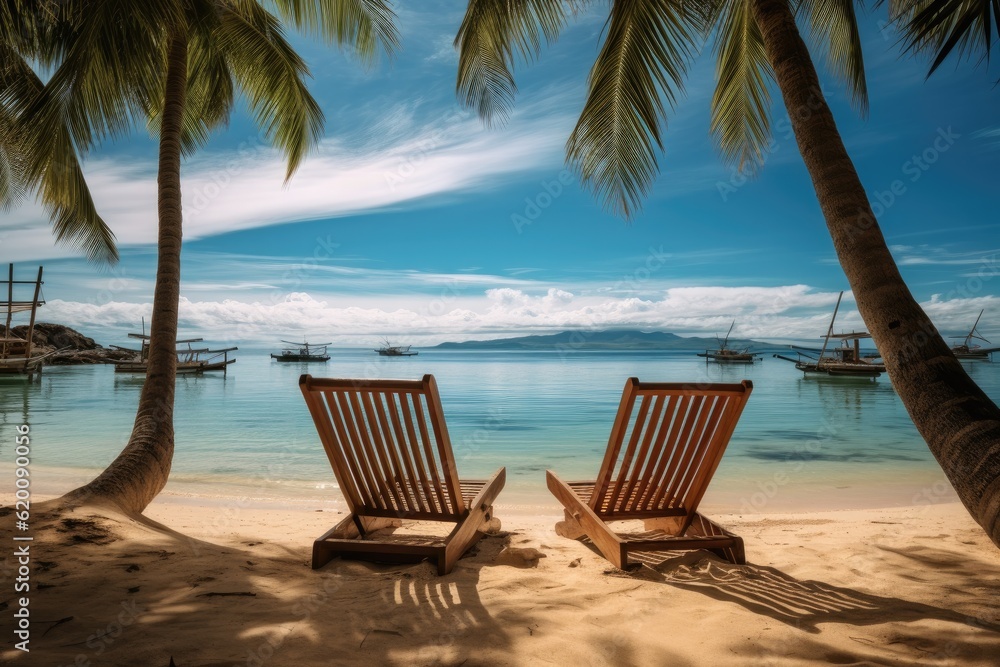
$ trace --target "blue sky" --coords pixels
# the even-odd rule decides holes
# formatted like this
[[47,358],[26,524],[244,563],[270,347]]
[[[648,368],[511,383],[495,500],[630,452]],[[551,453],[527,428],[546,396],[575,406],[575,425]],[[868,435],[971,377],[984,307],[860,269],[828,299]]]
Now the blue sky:
[[[312,90],[327,115],[326,137],[288,185],[283,185],[283,165],[242,113],[184,166],[185,230],[181,315],[181,332],[222,341],[263,343],[299,335],[366,347],[384,335],[418,344],[584,328],[630,327],[709,335],[725,330],[735,317],[738,335],[777,340],[813,338],[824,330],[839,290],[848,288],[775,90],[775,143],[761,176],[745,183],[721,162],[707,132],[715,59],[707,49],[691,72],[685,97],[669,117],[662,171],[641,214],[629,224],[606,213],[564,168],[563,147],[583,103],[587,72],[598,50],[603,18],[599,12],[581,16],[536,63],[519,68],[517,110],[502,128],[487,129],[454,100],[456,56],[451,44],[465,3],[439,1],[401,8],[402,46],[397,56],[367,71],[337,50],[297,37],[293,39],[312,67]],[[911,290],[945,334],[962,333],[985,307],[981,331],[1000,337],[1000,237],[995,180],[1000,141],[996,111],[1000,91],[985,68],[949,62],[925,82],[926,63],[900,57],[895,34],[882,27],[882,12],[861,17],[871,102],[870,116],[859,120],[839,83],[822,72],[825,91],[889,243]],[[45,263],[47,304],[41,319],[74,325],[105,344],[115,342],[149,315],[155,262],[155,145],[141,127],[131,138],[101,147],[85,164],[97,204],[121,242],[122,262],[112,269],[87,263],[70,247],[54,245],[46,217],[32,204],[1,215],[0,261],[17,261],[20,271]],[[847,300],[839,320],[847,329],[861,321]]]

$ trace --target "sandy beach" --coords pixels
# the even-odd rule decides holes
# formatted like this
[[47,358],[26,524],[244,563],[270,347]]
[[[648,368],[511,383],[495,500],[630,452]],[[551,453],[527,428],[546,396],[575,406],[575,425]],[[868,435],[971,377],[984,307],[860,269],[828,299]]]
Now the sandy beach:
[[[736,567],[706,552],[662,553],[628,572],[615,570],[585,542],[566,540],[553,532],[561,516],[498,510],[503,530],[482,540],[448,576],[438,577],[431,563],[394,566],[335,560],[317,572],[310,569],[311,541],[339,519],[339,510],[316,511],[264,509],[192,501],[152,503],[145,514],[168,531],[103,510],[84,509],[46,520],[36,517],[32,554],[30,654],[13,650],[10,630],[4,630],[3,662],[21,665],[128,665],[194,667],[230,665],[793,665],[816,664],[889,665],[996,665],[1000,654],[1000,554],[957,503],[940,503],[901,508],[714,517],[745,538],[749,565]],[[4,607],[12,608],[12,586],[5,584]],[[14,571],[9,553],[4,562],[8,584]]]

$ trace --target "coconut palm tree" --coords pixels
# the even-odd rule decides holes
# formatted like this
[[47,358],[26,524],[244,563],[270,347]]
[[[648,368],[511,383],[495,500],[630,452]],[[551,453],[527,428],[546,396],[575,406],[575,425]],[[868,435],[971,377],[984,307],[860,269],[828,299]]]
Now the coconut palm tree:
[[[1000,545],[1000,410],[970,379],[902,280],[820,87],[818,76],[795,19],[799,19],[826,50],[834,72],[847,82],[856,106],[863,112],[867,103],[863,63],[853,3],[848,0],[612,0],[600,51],[590,73],[588,97],[567,145],[567,159],[583,182],[612,211],[627,217],[635,213],[655,178],[667,108],[677,101],[688,66],[710,34],[714,35],[717,81],[712,103],[712,132],[724,159],[751,173],[763,164],[770,135],[768,86],[773,82],[779,90],[841,265],[853,290],[859,310],[885,360],[891,381],[918,429],[967,508],[995,543]],[[543,43],[552,41],[586,0],[471,0],[455,42],[459,49],[458,97],[488,122],[501,118],[512,105],[516,88],[512,72],[516,60],[536,58]],[[988,0],[920,0],[937,6],[977,2],[983,6]]]
[[397,42],[392,9],[385,0],[274,0],[266,4],[255,0],[115,0],[99,3],[63,0],[59,4],[62,20],[51,39],[59,63],[30,116],[43,130],[66,122],[77,145],[88,147],[106,137],[124,134],[141,118],[159,135],[158,190],[158,258],[146,376],[130,440],[119,455],[95,480],[63,496],[62,504],[108,503],[128,513],[140,513],[166,484],[174,449],[173,417],[182,229],[180,159],[203,144],[214,130],[227,122],[239,91],[263,134],[287,156],[286,178],[290,178],[322,133],[323,114],[305,86],[308,67],[285,39],[282,21],[352,49],[361,60],[370,62],[381,48],[391,52]]
[[8,210],[21,204],[27,196],[34,194],[48,214],[58,241],[71,243],[81,248],[89,258],[96,261],[115,262],[118,258],[114,235],[97,212],[82,171],[76,150],[70,138],[70,130],[64,123],[55,126],[50,133],[42,135],[28,113],[39,97],[45,86],[29,61],[46,63],[51,55],[43,46],[46,34],[53,29],[52,12],[30,11],[19,1],[0,2],[0,210]]

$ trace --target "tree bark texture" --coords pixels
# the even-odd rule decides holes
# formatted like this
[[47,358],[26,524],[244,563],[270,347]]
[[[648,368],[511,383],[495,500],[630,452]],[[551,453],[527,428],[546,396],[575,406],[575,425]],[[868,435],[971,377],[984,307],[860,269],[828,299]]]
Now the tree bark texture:
[[100,502],[111,503],[127,513],[141,513],[167,483],[174,451],[173,414],[177,358],[176,351],[180,289],[180,260],[182,241],[182,213],[180,172],[182,121],[186,102],[188,45],[186,29],[177,28],[170,37],[165,88],[165,101],[160,135],[158,173],[158,259],[150,335],[146,378],[141,391],[136,418],[129,442],[118,456],[97,478],[63,497],[68,502]]
[[[791,120],[798,147],[811,178],[838,257],[855,296],[860,313],[883,358],[894,387],[920,433],[968,510],[995,543],[1000,547],[1000,410],[968,375],[907,288],[890,253],[855,168],[843,144],[831,112],[823,97],[816,71],[786,0],[750,0],[764,39],[766,51]],[[934,502],[933,494],[917,493],[913,502]]]

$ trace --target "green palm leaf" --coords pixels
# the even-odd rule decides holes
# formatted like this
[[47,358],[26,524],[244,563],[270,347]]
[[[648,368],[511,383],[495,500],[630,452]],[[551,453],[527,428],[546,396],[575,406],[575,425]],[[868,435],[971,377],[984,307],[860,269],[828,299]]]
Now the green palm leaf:
[[971,58],[980,62],[988,60],[994,46],[1000,37],[1000,0],[890,0],[890,17],[901,24],[907,49],[912,52],[928,52],[934,57],[928,73],[929,77],[956,49],[959,59]]
[[[215,46],[216,32],[219,27],[219,16],[215,6],[210,6],[211,11],[205,13],[193,26],[189,33],[188,77],[181,142],[184,153],[190,155],[206,144],[213,130],[228,124],[235,97],[233,76],[224,52]],[[151,101],[152,105],[147,111],[150,132],[158,136],[164,100],[161,96]],[[160,84],[161,90],[166,82]]]
[[9,207],[19,204],[27,194],[34,192],[51,218],[57,241],[74,244],[82,249],[91,260],[113,262],[118,259],[114,235],[97,212],[79,162],[69,128],[65,123],[39,124],[36,118],[24,111],[34,109],[34,103],[42,96],[44,85],[32,68],[18,53],[0,43],[0,134],[0,206]]
[[21,204],[26,194],[23,160],[21,156],[23,151],[19,141],[19,134],[17,130],[16,119],[7,109],[0,105],[0,211],[7,211]]
[[[843,81],[849,90],[852,104],[864,118],[868,112],[868,96],[861,40],[857,22],[854,0],[801,0],[797,11],[806,16],[816,50],[825,50],[826,62],[833,74]],[[863,7],[863,2],[857,3]]]
[[711,104],[711,131],[725,161],[742,172],[753,173],[764,163],[767,147],[771,138],[769,85],[773,82],[773,73],[767,60],[762,37],[748,0],[730,0],[717,6],[718,15],[711,17],[711,23],[718,26],[715,44],[717,81]]
[[218,48],[225,54],[234,79],[245,95],[258,124],[269,140],[283,151],[288,159],[286,179],[291,177],[309,149],[322,136],[323,113],[307,89],[304,80],[308,72],[306,65],[284,38],[279,21],[256,2],[234,2],[220,8],[220,23],[214,34]]
[[588,97],[578,122],[567,143],[568,162],[579,174],[581,179],[612,212],[629,218],[638,210],[658,171],[656,151],[662,150],[661,127],[666,121],[665,99],[672,108],[683,89],[683,78],[702,41],[705,28],[704,15],[688,9],[682,0],[658,2],[633,2],[618,0],[612,7],[603,47],[590,74]]
[[116,262],[118,258],[114,234],[98,214],[75,152],[68,128],[63,127],[52,140],[52,161],[45,173],[39,189],[39,199],[49,212],[57,241],[72,243],[82,249],[92,261]]
[[60,123],[66,124],[78,149],[85,152],[102,140],[126,135],[163,94],[161,85],[165,59],[163,33],[165,26],[184,20],[177,3],[169,0],[108,0],[98,3],[70,0],[58,23],[51,29],[59,35],[49,55],[60,63],[46,85],[45,93],[28,113],[40,124],[54,127]]
[[536,57],[543,43],[549,43],[555,40],[571,14],[587,3],[556,0],[470,0],[466,13],[455,40],[460,52],[458,69],[457,90],[460,103],[475,110],[487,124],[504,120],[512,108],[517,89],[513,76],[513,68],[518,57],[529,61]]
[[395,24],[395,15],[390,2],[383,0],[272,0],[279,14],[297,28],[306,33],[320,36],[332,43],[351,46],[362,62],[372,64],[381,49],[391,55],[399,45],[399,36]]

